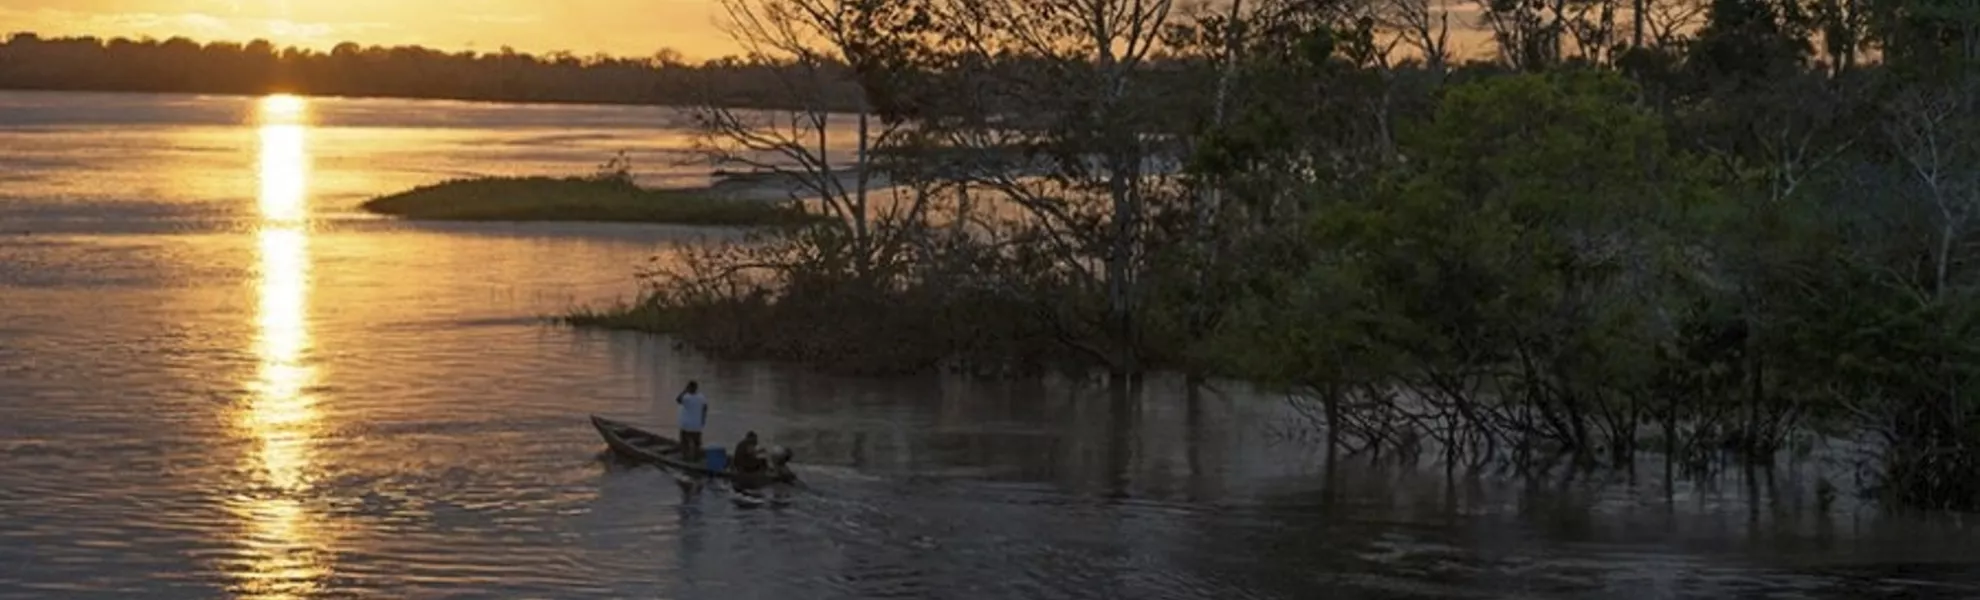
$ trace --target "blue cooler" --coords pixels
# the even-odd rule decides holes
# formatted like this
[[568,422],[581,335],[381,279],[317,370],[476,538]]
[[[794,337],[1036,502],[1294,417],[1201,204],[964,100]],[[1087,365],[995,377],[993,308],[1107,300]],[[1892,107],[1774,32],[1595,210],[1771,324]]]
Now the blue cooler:
[[729,458],[727,454],[726,449],[720,446],[703,447],[705,466],[710,471],[720,472],[726,470]]

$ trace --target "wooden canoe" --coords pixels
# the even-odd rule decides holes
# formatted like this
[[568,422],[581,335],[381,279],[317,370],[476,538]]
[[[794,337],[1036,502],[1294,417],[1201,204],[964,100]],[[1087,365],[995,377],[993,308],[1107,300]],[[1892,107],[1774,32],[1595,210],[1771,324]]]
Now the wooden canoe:
[[[686,460],[680,453],[680,444],[678,440],[619,421],[594,415],[590,415],[591,422],[609,447],[617,454],[631,460],[665,467],[694,475],[727,479],[732,479],[742,475],[729,470],[714,471],[707,468],[705,463]],[[796,476],[786,470],[777,483],[796,483]]]

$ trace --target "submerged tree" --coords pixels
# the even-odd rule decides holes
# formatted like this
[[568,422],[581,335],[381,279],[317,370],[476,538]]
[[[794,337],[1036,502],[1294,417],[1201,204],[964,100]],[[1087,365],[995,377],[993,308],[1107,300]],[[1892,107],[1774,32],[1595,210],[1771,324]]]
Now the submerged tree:
[[[1559,461],[1629,468],[1642,451],[1664,452],[1668,475],[1771,460],[1816,432],[1871,437],[1866,465],[1886,497],[1911,506],[1972,506],[1967,474],[1980,460],[1980,397],[1970,391],[1980,359],[1974,208],[1980,207],[1971,22],[1958,6],[1837,0],[1501,2],[1484,5],[1500,58],[1458,63],[1442,27],[1452,8],[1439,2],[1016,0],[736,0],[739,30],[762,46],[754,63],[803,77],[776,92],[796,101],[779,130],[715,105],[705,109],[731,163],[785,171],[845,222],[770,239],[793,275],[705,302],[732,312],[697,321],[776,331],[743,345],[771,356],[885,359],[919,370],[963,354],[1011,364],[1101,366],[1122,375],[1169,367],[1256,380],[1300,397],[1338,450],[1441,458],[1448,468],[1499,463],[1520,471]],[[847,164],[910,189],[908,218],[875,218],[868,179],[829,178]],[[851,105],[855,158],[838,158],[826,105]],[[819,289],[862,290],[859,308]],[[936,225],[933,206],[960,217]],[[756,254],[721,263],[747,269]]]

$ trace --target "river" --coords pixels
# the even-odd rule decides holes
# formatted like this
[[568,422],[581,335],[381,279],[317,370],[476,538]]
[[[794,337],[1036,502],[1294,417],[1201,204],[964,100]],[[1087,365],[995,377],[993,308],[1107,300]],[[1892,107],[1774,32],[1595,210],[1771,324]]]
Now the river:
[[[692,165],[675,165],[690,146],[682,115],[660,108],[501,105],[422,101],[0,92],[0,598],[169,598],[1789,598],[1980,597],[1973,528],[1956,515],[1892,516],[1851,502],[1820,510],[1803,479],[1787,472],[1677,486],[1607,476],[1531,482],[1330,462],[1284,434],[1293,421],[1283,402],[1230,384],[1192,396],[1165,378],[1126,398],[1067,383],[972,383],[935,377],[880,381],[825,377],[787,366],[708,361],[654,337],[569,331],[538,319],[570,306],[632,295],[635,269],[698,234],[683,228],[562,224],[415,225],[358,214],[362,199],[450,177],[483,173],[580,174],[627,148],[647,183],[688,185],[704,179]],[[674,392],[696,378],[713,403],[710,443],[732,444],[746,429],[793,448],[814,491],[785,510],[743,510],[712,496],[686,496],[661,472],[611,465],[585,415],[596,413],[667,429]]]

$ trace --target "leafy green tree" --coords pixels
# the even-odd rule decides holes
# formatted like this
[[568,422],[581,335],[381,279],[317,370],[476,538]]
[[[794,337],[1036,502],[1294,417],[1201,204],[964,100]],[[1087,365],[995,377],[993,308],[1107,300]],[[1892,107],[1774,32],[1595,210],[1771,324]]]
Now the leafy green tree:
[[[1655,284],[1675,262],[1692,209],[1710,195],[1699,161],[1672,149],[1659,116],[1635,104],[1636,87],[1613,73],[1572,71],[1489,79],[1448,89],[1434,118],[1405,129],[1403,151],[1409,161],[1391,171],[1379,193],[1314,213],[1313,241],[1320,259],[1277,289],[1268,305],[1244,309],[1255,348],[1311,347],[1311,354],[1287,353],[1291,366],[1267,360],[1255,369],[1259,375],[1316,387],[1383,380],[1404,382],[1435,408],[1423,420],[1448,419],[1485,434],[1489,444],[1527,445],[1537,438],[1586,456],[1605,442],[1619,458],[1632,450],[1645,399],[1633,395],[1651,375],[1646,353],[1654,341],[1649,315],[1659,304]],[[1448,446],[1460,442],[1456,427],[1427,433]],[[1379,357],[1371,367],[1354,357]]]

